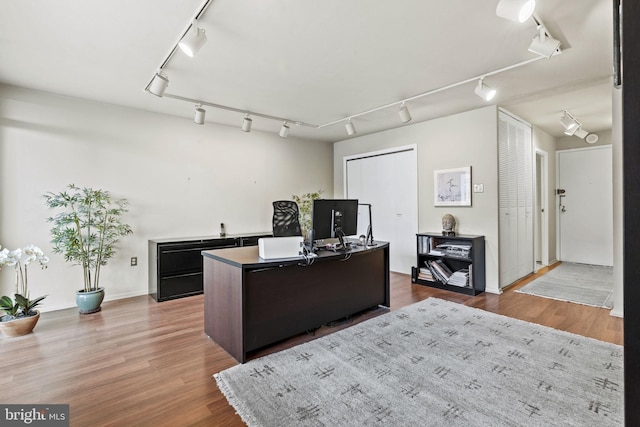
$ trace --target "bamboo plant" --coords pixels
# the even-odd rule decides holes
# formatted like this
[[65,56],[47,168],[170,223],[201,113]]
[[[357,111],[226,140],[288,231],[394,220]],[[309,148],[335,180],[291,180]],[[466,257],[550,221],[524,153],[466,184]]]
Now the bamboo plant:
[[120,238],[132,233],[131,227],[121,221],[122,215],[127,211],[128,201],[124,199],[114,200],[110,193],[101,189],[81,188],[71,184],[66,191],[55,193],[50,192],[44,195],[48,208],[61,210],[57,215],[47,218],[53,225],[51,229],[53,252],[64,256],[65,261],[70,262],[74,265],[82,265],[84,273],[84,292],[99,290],[100,268],[107,264],[108,260],[116,255],[115,246]]

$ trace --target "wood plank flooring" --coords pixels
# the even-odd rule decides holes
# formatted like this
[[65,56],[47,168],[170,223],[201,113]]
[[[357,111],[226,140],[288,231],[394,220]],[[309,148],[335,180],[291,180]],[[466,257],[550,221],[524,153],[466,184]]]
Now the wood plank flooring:
[[[202,295],[159,303],[147,296],[137,297],[103,303],[102,312],[82,316],[74,309],[43,313],[33,335],[15,338],[0,337],[0,403],[44,404],[69,403],[71,426],[240,426],[244,425],[218,389],[212,374],[235,365],[236,361],[203,333],[204,299]],[[623,320],[609,315],[609,310],[547,299],[513,292],[537,276],[525,279],[508,289],[501,295],[483,294],[473,297],[413,284],[408,275],[391,273],[391,310],[431,297],[435,297],[617,344],[623,345]],[[324,326],[312,334],[304,334],[258,352],[253,357],[264,355],[335,331],[350,324],[338,324],[332,327]],[[386,311],[379,309],[352,319],[356,323]]]

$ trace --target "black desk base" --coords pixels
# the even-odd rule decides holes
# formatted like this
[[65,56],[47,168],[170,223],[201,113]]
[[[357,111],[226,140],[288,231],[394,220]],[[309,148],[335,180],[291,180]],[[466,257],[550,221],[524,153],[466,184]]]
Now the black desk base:
[[389,244],[380,242],[376,247],[353,249],[347,260],[344,253],[320,252],[311,265],[304,265],[304,261],[295,260],[279,261],[263,261],[258,256],[258,250],[254,247],[204,251],[205,333],[241,363],[245,362],[247,353],[325,324],[379,305],[389,307]]

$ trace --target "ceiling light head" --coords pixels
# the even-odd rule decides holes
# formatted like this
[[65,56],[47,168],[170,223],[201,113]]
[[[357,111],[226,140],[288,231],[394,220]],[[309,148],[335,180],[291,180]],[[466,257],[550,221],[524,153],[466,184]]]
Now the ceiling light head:
[[351,136],[357,133],[355,127],[350,118],[347,121],[347,123],[345,125],[346,130],[349,136]]
[[159,97],[163,96],[166,89],[168,87],[169,81],[166,75],[160,71],[155,74],[150,84],[149,83],[148,91],[153,94]]
[[251,132],[252,120],[249,115],[250,114],[245,114],[242,125],[242,131],[247,132]]
[[178,44],[180,48],[186,55],[190,57],[194,57],[197,52],[203,46],[207,39],[206,37],[205,30],[198,27],[197,23],[198,22],[194,20],[190,28]]
[[560,120],[560,122],[565,129],[564,133],[568,135],[573,135],[578,128],[579,124],[575,118],[569,113],[565,110],[563,116]]
[[290,130],[290,128],[286,121],[282,124],[279,134],[279,136],[283,138],[287,138]]
[[523,23],[531,17],[535,9],[536,0],[500,0],[496,9],[496,14],[500,17],[508,19],[516,22]]
[[398,112],[400,118],[403,123],[407,123],[412,120],[412,117],[409,111],[407,105],[406,107],[405,102],[403,102]]
[[200,125],[203,125],[205,121],[206,110],[203,109],[201,105],[196,105],[195,111],[194,122]]
[[538,28],[538,33],[533,39],[528,49],[530,51],[544,57],[549,58],[555,54],[559,52],[559,47],[561,42],[553,38],[548,35],[544,26],[540,25]]
[[575,126],[577,127],[569,128],[565,129],[564,134],[569,135],[567,136],[572,136],[578,131],[579,127]]
[[493,88],[485,84],[484,85],[483,79],[480,79],[474,91],[475,93],[486,101],[491,101],[495,96],[497,92],[496,89]]

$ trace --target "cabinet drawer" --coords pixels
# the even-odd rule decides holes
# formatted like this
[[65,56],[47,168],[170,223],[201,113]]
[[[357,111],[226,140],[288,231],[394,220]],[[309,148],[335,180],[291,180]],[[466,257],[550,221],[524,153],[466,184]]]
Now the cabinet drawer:
[[194,243],[176,244],[162,245],[158,250],[158,255],[159,277],[163,277],[202,271],[202,258],[201,251],[206,250],[233,247],[237,246],[237,239],[217,239],[214,241],[209,241]]
[[244,247],[247,246],[256,246],[258,245],[258,241],[260,238],[273,237],[272,235],[263,235],[261,236],[251,236],[241,237],[240,240],[240,246]]
[[203,292],[203,275],[201,271],[196,273],[188,274],[163,278],[159,280],[158,293],[157,301],[162,301],[174,298],[199,294]]

